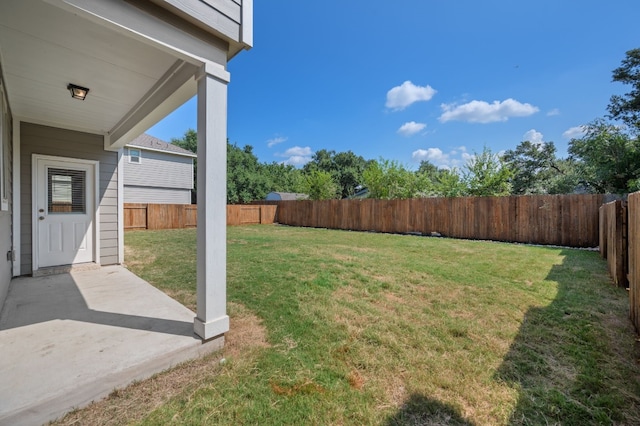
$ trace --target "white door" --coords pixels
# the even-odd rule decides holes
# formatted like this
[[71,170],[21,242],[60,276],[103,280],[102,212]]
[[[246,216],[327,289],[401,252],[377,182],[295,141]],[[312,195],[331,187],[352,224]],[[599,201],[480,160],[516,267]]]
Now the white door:
[[40,156],[34,156],[34,204],[34,268],[89,262],[94,261],[95,181],[96,167],[95,162]]

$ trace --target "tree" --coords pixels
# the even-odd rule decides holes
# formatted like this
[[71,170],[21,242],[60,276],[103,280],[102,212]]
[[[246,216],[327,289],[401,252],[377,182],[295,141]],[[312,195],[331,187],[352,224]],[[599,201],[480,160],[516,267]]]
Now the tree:
[[188,129],[182,138],[172,138],[171,141],[172,144],[197,154],[197,132],[192,129]]
[[511,180],[512,194],[518,195],[535,194],[552,194],[573,192],[578,184],[573,161],[556,158],[556,148],[553,142],[534,143],[529,141],[523,141],[513,150],[506,151],[502,158],[513,172],[513,176]]
[[425,175],[429,177],[430,179],[435,180],[441,172],[439,168],[428,160],[421,160],[417,173]]
[[363,180],[365,185],[369,191],[369,198],[384,199],[404,199],[431,195],[426,189],[427,182],[417,174],[406,168],[398,162],[382,159],[370,162],[363,174]]
[[614,125],[602,119],[598,119],[586,126],[586,132],[584,136],[570,141],[568,150],[571,159],[575,160],[580,182],[593,192],[600,193],[613,193],[620,194],[638,190],[638,186],[640,175],[640,143],[637,137],[632,137],[619,126]]
[[448,170],[441,170],[438,175],[434,186],[434,194],[441,197],[459,197],[467,195],[467,188],[466,184],[462,179],[457,169],[454,169]]
[[339,189],[331,174],[328,172],[320,170],[314,170],[304,175],[304,182],[303,184],[304,192],[309,195],[310,200],[324,200],[337,198]]
[[362,183],[362,175],[367,165],[367,161],[362,157],[356,155],[351,151],[337,153],[332,150],[330,151],[323,149],[314,153],[312,160],[303,167],[303,173],[308,174],[314,171],[321,171],[328,172],[339,187],[339,194],[341,198],[345,198],[354,194]]
[[475,196],[502,196],[509,195],[511,191],[511,185],[510,181],[513,173],[507,164],[497,155],[492,153],[486,146],[480,154],[476,154],[468,161],[463,171],[463,178],[467,186],[468,195]]
[[613,81],[622,83],[631,86],[631,91],[623,95],[615,95],[610,98],[610,102],[607,108],[609,112],[609,118],[623,121],[633,131],[637,133],[640,131],[640,49],[633,49],[626,52],[626,56],[619,67],[613,71]]
[[259,163],[257,158],[253,153],[253,148],[248,144],[242,149],[233,144],[227,143],[227,203],[244,203],[256,200],[264,199],[266,195],[269,191],[270,183],[263,171],[263,165]]
[[298,169],[291,165],[287,165],[282,163],[273,162],[269,164],[264,164],[262,170],[269,182],[269,192],[273,191],[280,192],[292,192],[297,193],[304,192],[303,183],[303,176],[301,170]]

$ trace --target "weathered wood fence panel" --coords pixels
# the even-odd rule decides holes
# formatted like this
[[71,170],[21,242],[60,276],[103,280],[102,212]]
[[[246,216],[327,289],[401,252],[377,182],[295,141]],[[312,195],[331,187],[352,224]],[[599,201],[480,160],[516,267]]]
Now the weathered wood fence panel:
[[147,204],[125,203],[124,208],[124,229],[147,229]]
[[621,287],[627,287],[628,257],[627,224],[627,206],[625,201],[618,200],[607,203],[600,207],[599,211],[599,221],[601,228],[599,233],[600,241],[599,245],[601,256],[607,260],[608,269],[614,283]]
[[640,193],[636,192],[628,196],[628,203],[627,207],[628,217],[628,255],[629,283],[630,311],[630,317],[635,326],[637,331],[640,331]]
[[[197,227],[197,205],[171,204],[149,204],[125,203],[124,208],[124,230],[143,229],[169,229]],[[270,224],[274,223],[277,209],[277,205],[227,205],[227,225],[256,224]]]
[[278,201],[277,221],[283,225],[397,233],[418,233],[427,235],[435,232],[448,237],[583,247],[594,247],[598,245],[599,235],[598,209],[604,200],[605,195],[574,194],[534,196],[498,197],[430,198],[403,200],[337,200],[315,201],[306,200],[290,201]]

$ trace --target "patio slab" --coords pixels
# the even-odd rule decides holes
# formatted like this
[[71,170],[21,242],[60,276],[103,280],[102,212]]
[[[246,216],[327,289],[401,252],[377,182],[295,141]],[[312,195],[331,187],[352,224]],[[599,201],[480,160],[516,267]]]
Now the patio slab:
[[10,290],[0,316],[0,424],[25,425],[41,424],[54,419],[75,408],[83,407],[136,380],[142,380],[181,362],[221,349],[224,337],[203,344],[193,331],[194,313],[121,266],[109,266],[93,270],[73,270],[68,273],[33,278],[23,277],[12,280]]

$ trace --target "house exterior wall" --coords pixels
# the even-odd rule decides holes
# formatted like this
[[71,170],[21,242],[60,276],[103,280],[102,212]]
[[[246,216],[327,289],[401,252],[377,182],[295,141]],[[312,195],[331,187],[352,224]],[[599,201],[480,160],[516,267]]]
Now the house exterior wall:
[[21,215],[21,274],[30,274],[32,270],[32,154],[38,154],[100,161],[99,172],[98,198],[100,206],[100,233],[97,237],[97,241],[100,246],[100,264],[105,265],[118,263],[118,228],[117,224],[118,214],[117,198],[118,178],[117,171],[118,153],[104,150],[103,136],[22,122],[20,128],[21,142],[20,165]]
[[158,4],[175,8],[174,11],[190,20],[196,20],[232,39],[238,41],[242,39],[241,31],[242,19],[242,0],[151,0]]
[[[8,108],[8,104],[5,98],[0,98],[0,149],[2,152],[0,159],[3,163],[0,172],[4,174],[4,183],[8,196],[9,203],[6,210],[0,207],[0,311],[1,311],[8,292],[9,285],[12,275],[12,259],[6,257],[6,254],[12,250],[12,197],[11,190],[12,184],[11,179],[12,173],[11,169],[12,159],[11,117]],[[0,87],[2,87],[2,71],[0,67]],[[4,94],[1,89],[0,94]]]
[[166,188],[142,187],[125,185],[124,190],[124,203],[139,203],[162,204],[191,204],[191,191],[189,190]]
[[189,157],[141,149],[141,156],[140,163],[130,163],[129,149],[125,147],[124,158],[124,202],[129,203],[187,204],[191,204],[191,190],[193,186],[193,159]]

